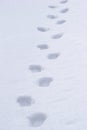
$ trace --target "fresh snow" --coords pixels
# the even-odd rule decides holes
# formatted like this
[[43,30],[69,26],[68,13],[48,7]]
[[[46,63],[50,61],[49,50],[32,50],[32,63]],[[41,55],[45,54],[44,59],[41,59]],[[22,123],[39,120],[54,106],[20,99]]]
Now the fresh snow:
[[1,0],[0,3],[0,130],[87,130],[87,35],[87,0]]

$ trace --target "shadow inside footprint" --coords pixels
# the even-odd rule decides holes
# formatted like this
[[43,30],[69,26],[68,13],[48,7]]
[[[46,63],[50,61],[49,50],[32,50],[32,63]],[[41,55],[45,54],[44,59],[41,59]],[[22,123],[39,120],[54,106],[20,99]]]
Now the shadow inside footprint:
[[63,35],[63,33],[58,33],[60,34],[56,34],[52,36],[52,39],[60,39]]
[[17,101],[21,107],[30,106],[35,103],[34,99],[33,99],[29,96],[19,96],[17,99]]
[[60,25],[65,23],[67,21],[65,20],[58,20],[56,24],[59,24]]
[[52,19],[56,19],[58,17],[55,15],[47,15],[47,18]]
[[36,72],[41,72],[43,70],[42,66],[38,65],[30,65],[29,68],[30,71],[35,73]]
[[51,5],[47,6],[52,9],[58,8],[56,7],[58,6]]
[[46,114],[42,113],[36,113],[34,114],[29,117],[28,117],[30,124],[31,127],[39,127],[44,123],[47,118]]
[[60,55],[60,53],[50,53],[52,54],[48,54],[47,58],[50,60],[57,59]]
[[65,8],[61,10],[60,13],[65,13],[69,11],[69,9],[67,8]]
[[67,3],[69,1],[67,0],[61,0],[60,3],[63,4]]
[[46,32],[49,31],[49,28],[43,27],[37,27],[37,30],[42,32]]
[[37,46],[40,50],[44,50],[49,48],[47,44],[42,44]]
[[48,87],[51,83],[53,80],[53,78],[49,77],[42,77],[44,78],[40,78],[38,82],[38,85],[41,87]]

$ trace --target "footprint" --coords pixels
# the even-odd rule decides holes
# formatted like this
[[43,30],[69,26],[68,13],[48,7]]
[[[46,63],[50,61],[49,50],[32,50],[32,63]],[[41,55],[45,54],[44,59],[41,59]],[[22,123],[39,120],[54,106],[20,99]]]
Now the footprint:
[[19,96],[17,99],[17,101],[21,107],[26,107],[30,106],[35,103],[35,100],[33,99],[29,96]]
[[56,24],[59,24],[60,25],[65,23],[67,21],[65,20],[58,20]]
[[69,1],[67,0],[61,0],[60,3],[63,4],[67,3]]
[[37,30],[42,32],[46,32],[50,30],[49,28],[45,27],[37,27]]
[[42,124],[43,126],[43,124],[47,118],[47,115],[43,113],[39,112],[41,113],[36,113],[32,115],[29,117],[28,116],[29,122],[31,127],[40,127]]
[[55,15],[47,15],[47,18],[52,19],[54,19],[59,18]]
[[40,50],[44,50],[49,48],[47,44],[42,44],[37,46]]
[[61,10],[60,13],[65,13],[69,11],[69,9],[67,8],[65,8]]
[[38,85],[41,87],[48,87],[51,83],[53,80],[53,78],[49,77],[42,77],[44,78],[40,78],[38,82]]
[[29,68],[30,71],[35,73],[36,72],[41,72],[43,70],[42,66],[38,65],[30,65]]
[[58,8],[56,7],[58,6],[51,5],[47,6],[52,9]]
[[58,33],[60,34],[56,34],[52,36],[52,39],[60,39],[63,35],[63,33]]
[[50,60],[57,59],[60,55],[60,53],[50,53],[52,54],[48,54],[47,58]]

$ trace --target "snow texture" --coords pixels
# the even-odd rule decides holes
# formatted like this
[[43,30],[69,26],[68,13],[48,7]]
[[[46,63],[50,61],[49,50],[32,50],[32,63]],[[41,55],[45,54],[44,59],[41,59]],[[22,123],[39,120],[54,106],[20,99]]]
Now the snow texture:
[[87,35],[87,0],[0,0],[0,130],[87,130]]

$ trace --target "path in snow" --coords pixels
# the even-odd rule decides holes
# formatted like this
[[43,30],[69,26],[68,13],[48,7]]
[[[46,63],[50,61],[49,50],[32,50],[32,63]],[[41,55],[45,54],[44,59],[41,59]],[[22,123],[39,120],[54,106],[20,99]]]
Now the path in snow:
[[[41,127],[39,126],[43,125],[44,121],[48,118],[50,117],[45,116],[47,115],[42,113],[38,112],[40,113],[36,113],[32,115],[30,115],[32,116],[28,118],[30,122],[30,126],[35,127]],[[31,106],[32,103],[33,105],[33,101],[31,97],[25,96],[20,97],[20,95],[17,100],[18,103],[19,101],[20,106]],[[39,79],[38,82],[38,86],[41,87],[49,87],[51,83],[52,81],[53,83],[53,78],[51,77],[43,77]],[[35,72],[42,72],[43,68],[41,65],[30,65],[29,68],[32,73]],[[56,60],[60,55],[60,53],[51,53],[47,55],[47,60],[54,60],[54,59]],[[46,32],[51,30],[51,28],[43,27],[37,27],[37,30],[41,32]],[[59,34],[55,34],[50,38],[55,39],[61,39],[59,38],[63,37],[64,33],[57,33]],[[49,49],[47,44],[41,44],[43,45],[38,45],[37,47],[42,50],[47,49]],[[52,19],[54,20],[58,18],[56,15],[51,14],[46,16],[48,17],[46,18]],[[64,13],[68,12],[69,9],[67,8],[63,8],[65,9],[61,9],[60,13]],[[61,25],[61,24],[65,23],[65,20],[59,19],[61,20],[57,21],[57,24]],[[48,4],[48,7],[52,9],[56,9],[57,6],[51,5],[50,7]],[[61,0],[60,3],[64,4],[68,1],[65,0]]]

